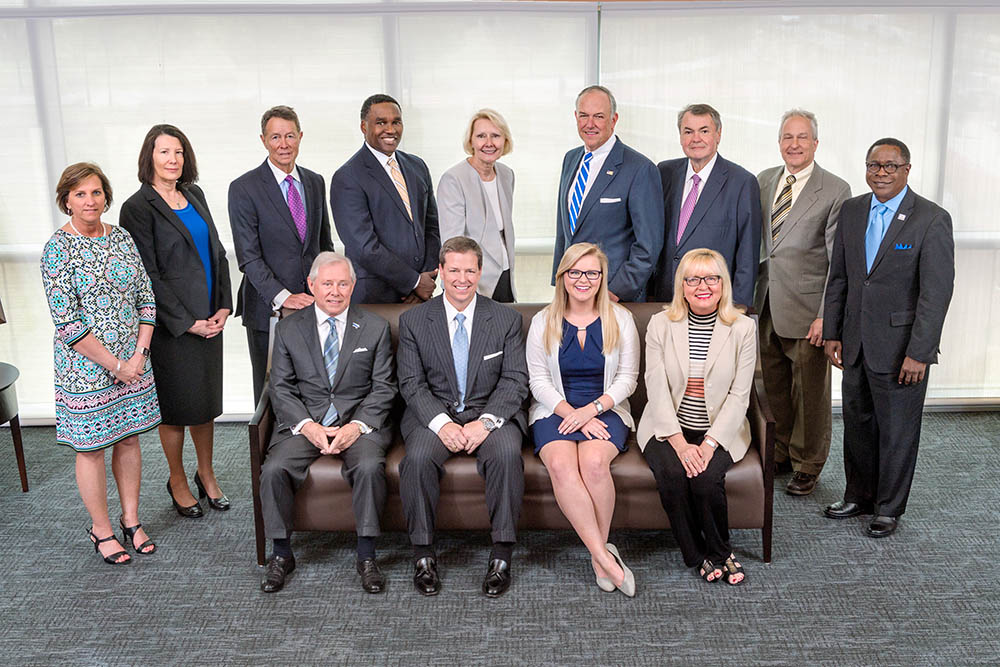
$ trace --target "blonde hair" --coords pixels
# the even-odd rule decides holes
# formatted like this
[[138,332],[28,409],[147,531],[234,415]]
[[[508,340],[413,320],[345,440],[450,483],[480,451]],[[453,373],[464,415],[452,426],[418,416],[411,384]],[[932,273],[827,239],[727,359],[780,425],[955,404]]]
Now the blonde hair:
[[491,122],[500,130],[504,137],[505,141],[503,150],[500,156],[504,156],[512,152],[513,148],[513,142],[509,126],[501,114],[493,109],[483,108],[476,112],[471,118],[467,126],[463,146],[466,153],[470,156],[474,154],[474,150],[472,146],[472,138],[475,124],[477,120],[485,119]]
[[603,345],[603,352],[606,356],[617,347],[620,333],[613,303],[610,298],[607,286],[608,272],[608,260],[606,255],[597,245],[590,243],[576,243],[567,248],[558,266],[555,279],[556,287],[552,302],[546,309],[546,323],[543,337],[546,353],[550,354],[560,346],[563,338],[563,322],[568,302],[568,295],[562,277],[582,258],[593,255],[598,259],[601,267],[602,275],[595,298],[595,305],[602,323]]
[[741,313],[742,309],[734,305],[732,298],[732,284],[728,268],[725,259],[717,251],[706,248],[698,248],[688,252],[682,257],[674,277],[674,292],[672,302],[665,307],[668,318],[673,321],[679,321],[688,317],[689,311],[689,305],[684,296],[684,279],[692,270],[704,267],[721,277],[722,283],[721,297],[718,306],[718,317],[724,324],[731,325]]

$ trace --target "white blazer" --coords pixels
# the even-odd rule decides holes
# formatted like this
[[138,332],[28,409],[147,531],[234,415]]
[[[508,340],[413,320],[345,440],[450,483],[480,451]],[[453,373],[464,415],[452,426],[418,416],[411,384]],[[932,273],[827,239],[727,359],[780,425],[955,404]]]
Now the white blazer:
[[[636,390],[640,357],[640,344],[637,330],[632,314],[623,307],[612,304],[620,332],[619,344],[611,353],[605,356],[604,392],[613,398],[614,406],[610,409],[618,415],[629,429],[634,430],[635,423],[630,412],[628,397]],[[554,414],[555,408],[565,397],[559,364],[559,348],[554,349],[551,354],[546,354],[544,343],[545,318],[548,308],[544,308],[533,316],[526,342],[526,354],[532,400],[529,412],[529,424]]]

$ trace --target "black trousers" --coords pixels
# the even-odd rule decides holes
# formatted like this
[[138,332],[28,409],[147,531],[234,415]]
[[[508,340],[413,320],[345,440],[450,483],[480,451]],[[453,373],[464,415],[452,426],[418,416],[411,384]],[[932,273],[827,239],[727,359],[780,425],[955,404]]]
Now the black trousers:
[[269,340],[269,332],[257,330],[252,327],[245,327],[247,336],[251,364],[254,398],[254,410],[258,404],[264,388],[267,369],[267,359]]
[[922,412],[928,381],[929,369],[921,383],[910,385],[899,385],[897,373],[876,373],[864,364],[863,351],[856,366],[844,366],[842,383],[844,434],[844,458],[846,482],[844,501],[862,504],[874,504],[876,514],[897,517],[905,512],[915,468],[922,420]]
[[[477,470],[486,482],[486,501],[491,524],[491,537],[493,542],[515,542],[524,489],[523,460],[521,454],[523,435],[515,423],[509,422],[488,435],[484,442],[471,454],[477,458]],[[443,474],[445,462],[455,454],[448,450],[435,433],[425,427],[417,427],[405,439],[405,455],[400,464],[400,493],[411,544],[420,546],[433,545],[437,503],[440,495],[440,479]]]
[[[309,466],[322,454],[304,435],[296,435],[275,443],[269,448],[261,470],[260,489],[265,535],[271,539],[289,538],[293,527],[295,493],[305,480]],[[380,534],[379,520],[385,505],[387,493],[385,466],[385,458],[390,442],[388,437],[375,437],[371,434],[360,436],[352,446],[337,455],[343,460],[342,475],[352,487],[352,507],[354,512],[357,536],[374,537]]]
[[[725,490],[725,474],[734,463],[728,452],[720,446],[715,450],[707,469],[694,478],[688,478],[683,465],[669,442],[657,440],[654,436],[647,444],[643,452],[646,461],[654,475],[662,504],[670,521],[671,529],[680,548],[685,564],[689,567],[699,566],[705,558],[718,565],[732,553],[729,537],[727,500]],[[700,444],[706,432],[694,432],[684,429],[684,437],[689,443]]]
[[502,272],[492,295],[492,300],[503,303],[514,303],[514,296],[512,287],[510,270],[509,269]]

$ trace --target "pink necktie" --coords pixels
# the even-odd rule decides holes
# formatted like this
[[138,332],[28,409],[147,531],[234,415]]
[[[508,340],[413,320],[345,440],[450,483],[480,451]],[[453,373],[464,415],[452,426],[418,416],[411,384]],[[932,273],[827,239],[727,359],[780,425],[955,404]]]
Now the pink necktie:
[[296,187],[292,176],[288,175],[285,180],[288,184],[288,189],[287,202],[301,242],[305,242],[307,230],[306,214],[302,200]]
[[693,185],[691,190],[683,203],[679,216],[678,229],[676,239],[678,246],[695,207],[698,198],[700,178],[696,173],[692,177]]

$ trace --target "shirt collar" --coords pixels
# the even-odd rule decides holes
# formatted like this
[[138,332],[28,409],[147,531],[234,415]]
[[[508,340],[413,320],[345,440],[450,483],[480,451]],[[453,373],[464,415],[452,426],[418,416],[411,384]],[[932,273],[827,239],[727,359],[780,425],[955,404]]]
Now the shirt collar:
[[290,174],[287,174],[279,168],[268,158],[266,161],[272,172],[276,180],[279,184],[285,180],[288,175],[291,175],[293,179],[301,183],[301,179],[296,165],[293,165],[293,168]]
[[[716,153],[708,163],[697,173],[702,185],[706,183],[717,161],[719,155],[717,151]],[[685,183],[690,180],[696,172],[692,168],[690,159],[688,159],[687,172],[686,171]]]
[[[321,309],[314,302],[314,311],[317,322],[317,326],[324,324],[330,316]],[[345,327],[346,327],[348,308],[339,314],[340,315],[335,316],[335,320]]]
[[[451,323],[459,312],[451,303],[446,296],[442,295],[442,300],[444,305],[448,322]],[[475,309],[477,303],[478,295],[474,294],[473,298],[466,308],[462,312],[466,318],[466,322],[469,322],[473,318]]]
[[[378,160],[383,167],[386,168],[389,160],[395,157],[395,152],[391,155],[387,155],[369,145],[366,140],[365,145]],[[397,162],[398,165],[398,159]]]
[[874,194],[872,195],[870,208],[870,212],[875,209],[878,205],[883,204],[887,207],[888,211],[894,214],[898,209],[903,199],[908,191],[908,184],[896,196],[885,202],[880,202]]
[[788,170],[787,165],[784,167],[781,179],[781,183],[785,183],[788,176],[794,175],[796,179],[796,182],[804,181],[808,179],[811,175],[815,166],[815,162],[813,159],[809,165],[795,174],[791,174]]
[[[613,134],[607,141],[593,151],[592,152],[594,158],[606,156],[611,151],[615,144],[617,139],[616,135]],[[585,145],[584,147],[584,156],[588,152]]]

